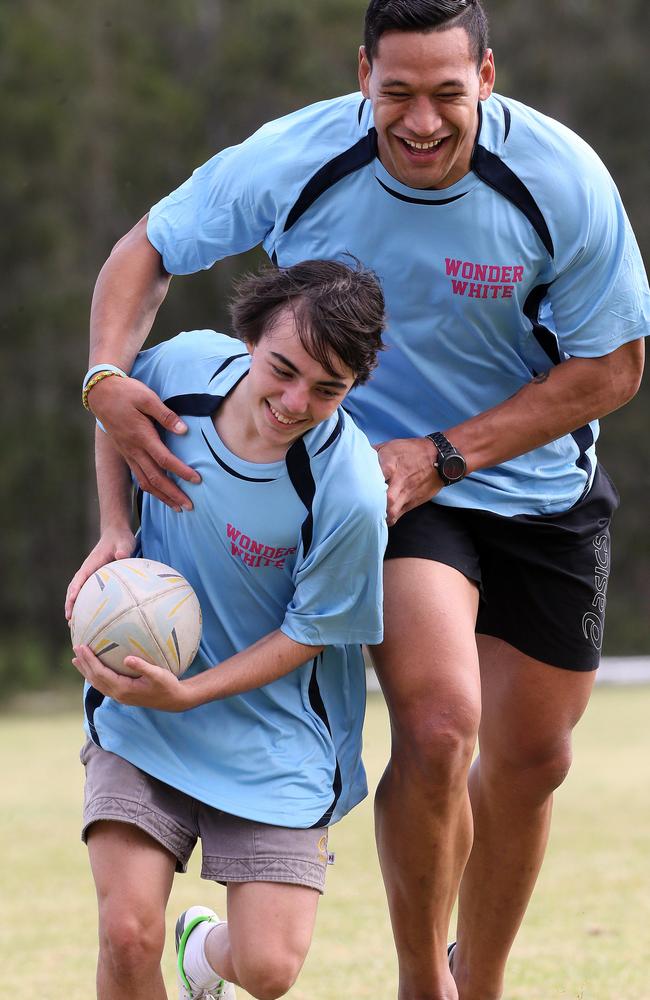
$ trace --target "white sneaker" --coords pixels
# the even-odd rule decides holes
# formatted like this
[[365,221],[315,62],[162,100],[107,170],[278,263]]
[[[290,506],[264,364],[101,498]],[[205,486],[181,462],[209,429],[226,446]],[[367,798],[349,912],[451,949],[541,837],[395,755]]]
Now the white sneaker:
[[197,925],[206,921],[214,924],[223,923],[213,910],[199,905],[189,908],[180,915],[176,924],[175,937],[177,956],[177,968],[178,1000],[237,1000],[233,984],[222,979],[218,981],[217,985],[206,989],[195,985],[184,970],[183,962],[187,940]]

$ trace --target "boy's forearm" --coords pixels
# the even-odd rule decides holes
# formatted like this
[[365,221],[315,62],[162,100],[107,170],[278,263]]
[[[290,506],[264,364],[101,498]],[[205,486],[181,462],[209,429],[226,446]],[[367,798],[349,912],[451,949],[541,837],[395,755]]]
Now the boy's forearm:
[[277,629],[265,636],[256,643],[213,668],[183,682],[184,694],[189,697],[188,707],[195,707],[204,703],[242,693],[265,685],[289,673],[297,667],[318,655],[325,647],[304,645],[293,640]]
[[90,366],[110,362],[129,372],[137,353],[144,343],[169,286],[171,277],[164,269],[160,255],[146,237],[147,220],[146,216],[118,242],[101,270],[94,289],[90,320]]

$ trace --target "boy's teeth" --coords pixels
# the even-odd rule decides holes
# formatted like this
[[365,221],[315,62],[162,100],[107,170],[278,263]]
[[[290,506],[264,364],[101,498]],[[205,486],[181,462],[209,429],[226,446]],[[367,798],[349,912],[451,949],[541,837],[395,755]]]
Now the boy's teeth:
[[269,404],[272,413],[277,420],[284,424],[288,425],[293,424],[297,422],[296,420],[292,420],[285,417],[276,410]]

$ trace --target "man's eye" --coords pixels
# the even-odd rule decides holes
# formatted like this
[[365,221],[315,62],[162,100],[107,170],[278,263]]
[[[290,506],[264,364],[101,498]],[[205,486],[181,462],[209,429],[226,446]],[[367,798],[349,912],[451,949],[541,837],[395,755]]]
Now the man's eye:
[[396,99],[406,99],[409,95],[405,93],[388,91],[384,91],[382,96],[388,97]]

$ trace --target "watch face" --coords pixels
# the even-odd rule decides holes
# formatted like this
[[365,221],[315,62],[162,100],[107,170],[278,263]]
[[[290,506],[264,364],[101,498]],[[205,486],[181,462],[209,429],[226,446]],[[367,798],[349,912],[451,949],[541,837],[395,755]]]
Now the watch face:
[[466,464],[464,459],[459,455],[453,455],[445,458],[442,464],[442,471],[446,478],[453,482],[460,480],[464,476],[466,469]]

